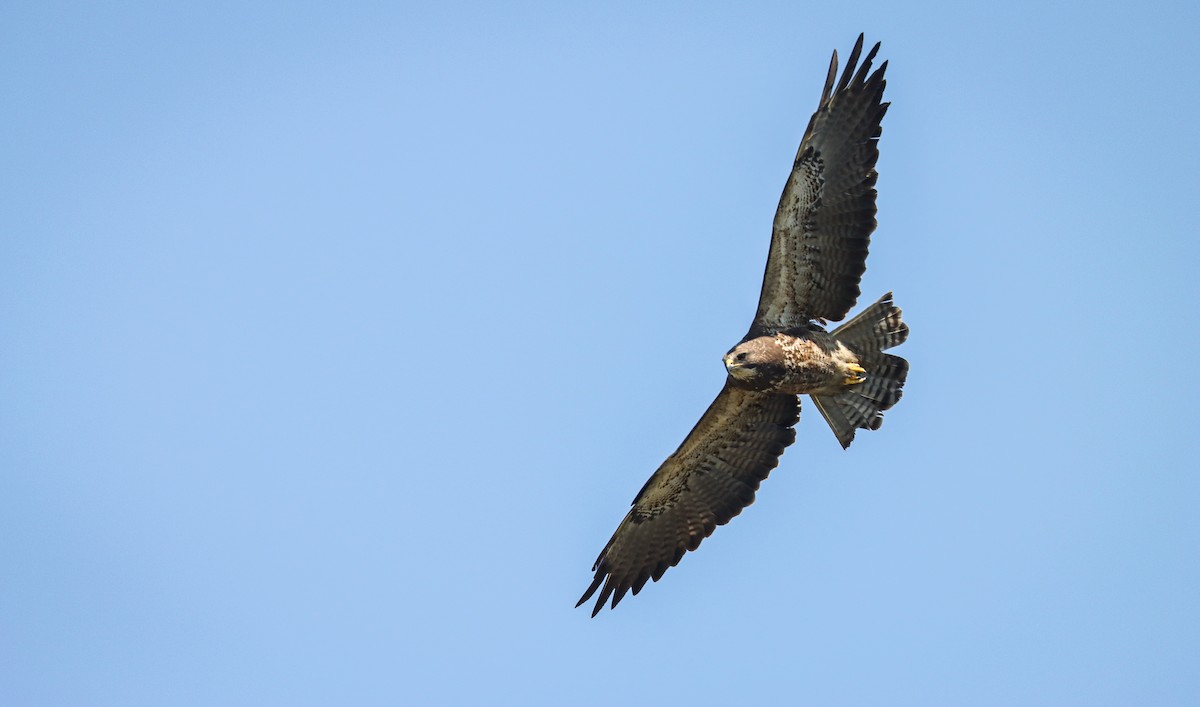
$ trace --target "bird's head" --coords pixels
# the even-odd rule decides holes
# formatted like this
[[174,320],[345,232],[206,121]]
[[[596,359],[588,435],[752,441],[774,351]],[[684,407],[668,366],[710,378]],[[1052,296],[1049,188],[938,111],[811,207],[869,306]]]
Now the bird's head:
[[723,361],[729,375],[744,387],[761,390],[770,388],[782,380],[786,372],[783,353],[773,337],[763,336],[739,343],[724,356]]

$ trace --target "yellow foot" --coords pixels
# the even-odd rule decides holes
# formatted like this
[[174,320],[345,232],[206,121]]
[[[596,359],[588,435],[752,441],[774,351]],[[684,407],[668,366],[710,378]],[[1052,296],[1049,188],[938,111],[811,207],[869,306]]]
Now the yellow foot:
[[863,383],[866,379],[860,375],[866,373],[866,369],[855,363],[846,367],[846,369],[850,374],[844,380],[844,385],[854,385]]

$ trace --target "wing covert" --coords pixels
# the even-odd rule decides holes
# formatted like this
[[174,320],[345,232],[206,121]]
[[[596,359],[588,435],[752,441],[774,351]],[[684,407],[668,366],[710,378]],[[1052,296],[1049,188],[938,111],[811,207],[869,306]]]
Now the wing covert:
[[890,104],[882,102],[887,62],[868,75],[880,45],[876,43],[858,66],[863,43],[861,34],[836,85],[838,58],[834,51],[820,103],[809,123],[781,197],[773,226],[772,239],[759,304],[750,332],[776,331],[799,326],[813,319],[839,321],[857,302],[871,234],[876,226],[876,166],[881,121]]
[[576,606],[582,605],[603,586],[591,616],[595,616],[611,595],[614,608],[630,589],[635,596],[649,580],[657,581],[668,569],[678,563],[686,551],[697,549],[701,541],[752,503],[760,483],[776,465],[784,449],[794,441],[800,406],[798,396],[743,390],[727,383],[678,449],[653,474],[633,501],[632,507],[594,563],[595,578]]

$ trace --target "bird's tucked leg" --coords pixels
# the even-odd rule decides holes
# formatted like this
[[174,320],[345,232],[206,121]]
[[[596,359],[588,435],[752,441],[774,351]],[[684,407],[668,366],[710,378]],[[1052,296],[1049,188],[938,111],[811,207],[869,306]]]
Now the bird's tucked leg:
[[866,371],[863,367],[856,363],[853,363],[846,366],[846,370],[850,373],[845,378],[843,382],[845,386],[855,385],[863,383],[866,379],[860,374],[864,374]]

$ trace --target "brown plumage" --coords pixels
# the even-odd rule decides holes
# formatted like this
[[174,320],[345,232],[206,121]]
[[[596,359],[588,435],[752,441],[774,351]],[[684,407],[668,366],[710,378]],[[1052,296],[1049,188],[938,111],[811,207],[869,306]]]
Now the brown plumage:
[[594,578],[577,607],[599,592],[592,616],[611,598],[613,608],[630,591],[636,595],[649,580],[655,581],[712,532],[753,502],[756,490],[794,439],[801,394],[810,394],[844,448],[849,446],[857,429],[879,429],[883,413],[899,400],[908,368],[907,360],[882,352],[905,341],[908,331],[890,293],[838,328],[826,333],[823,322],[841,320],[856,303],[875,217],[877,143],[888,104],[882,102],[886,62],[870,74],[879,43],[859,63],[864,39],[860,35],[839,81],[834,51],[819,107],[809,123],[779,203],[757,312],[746,336],[724,356],[728,376],[722,390],[681,445],[647,481],[593,567]]

